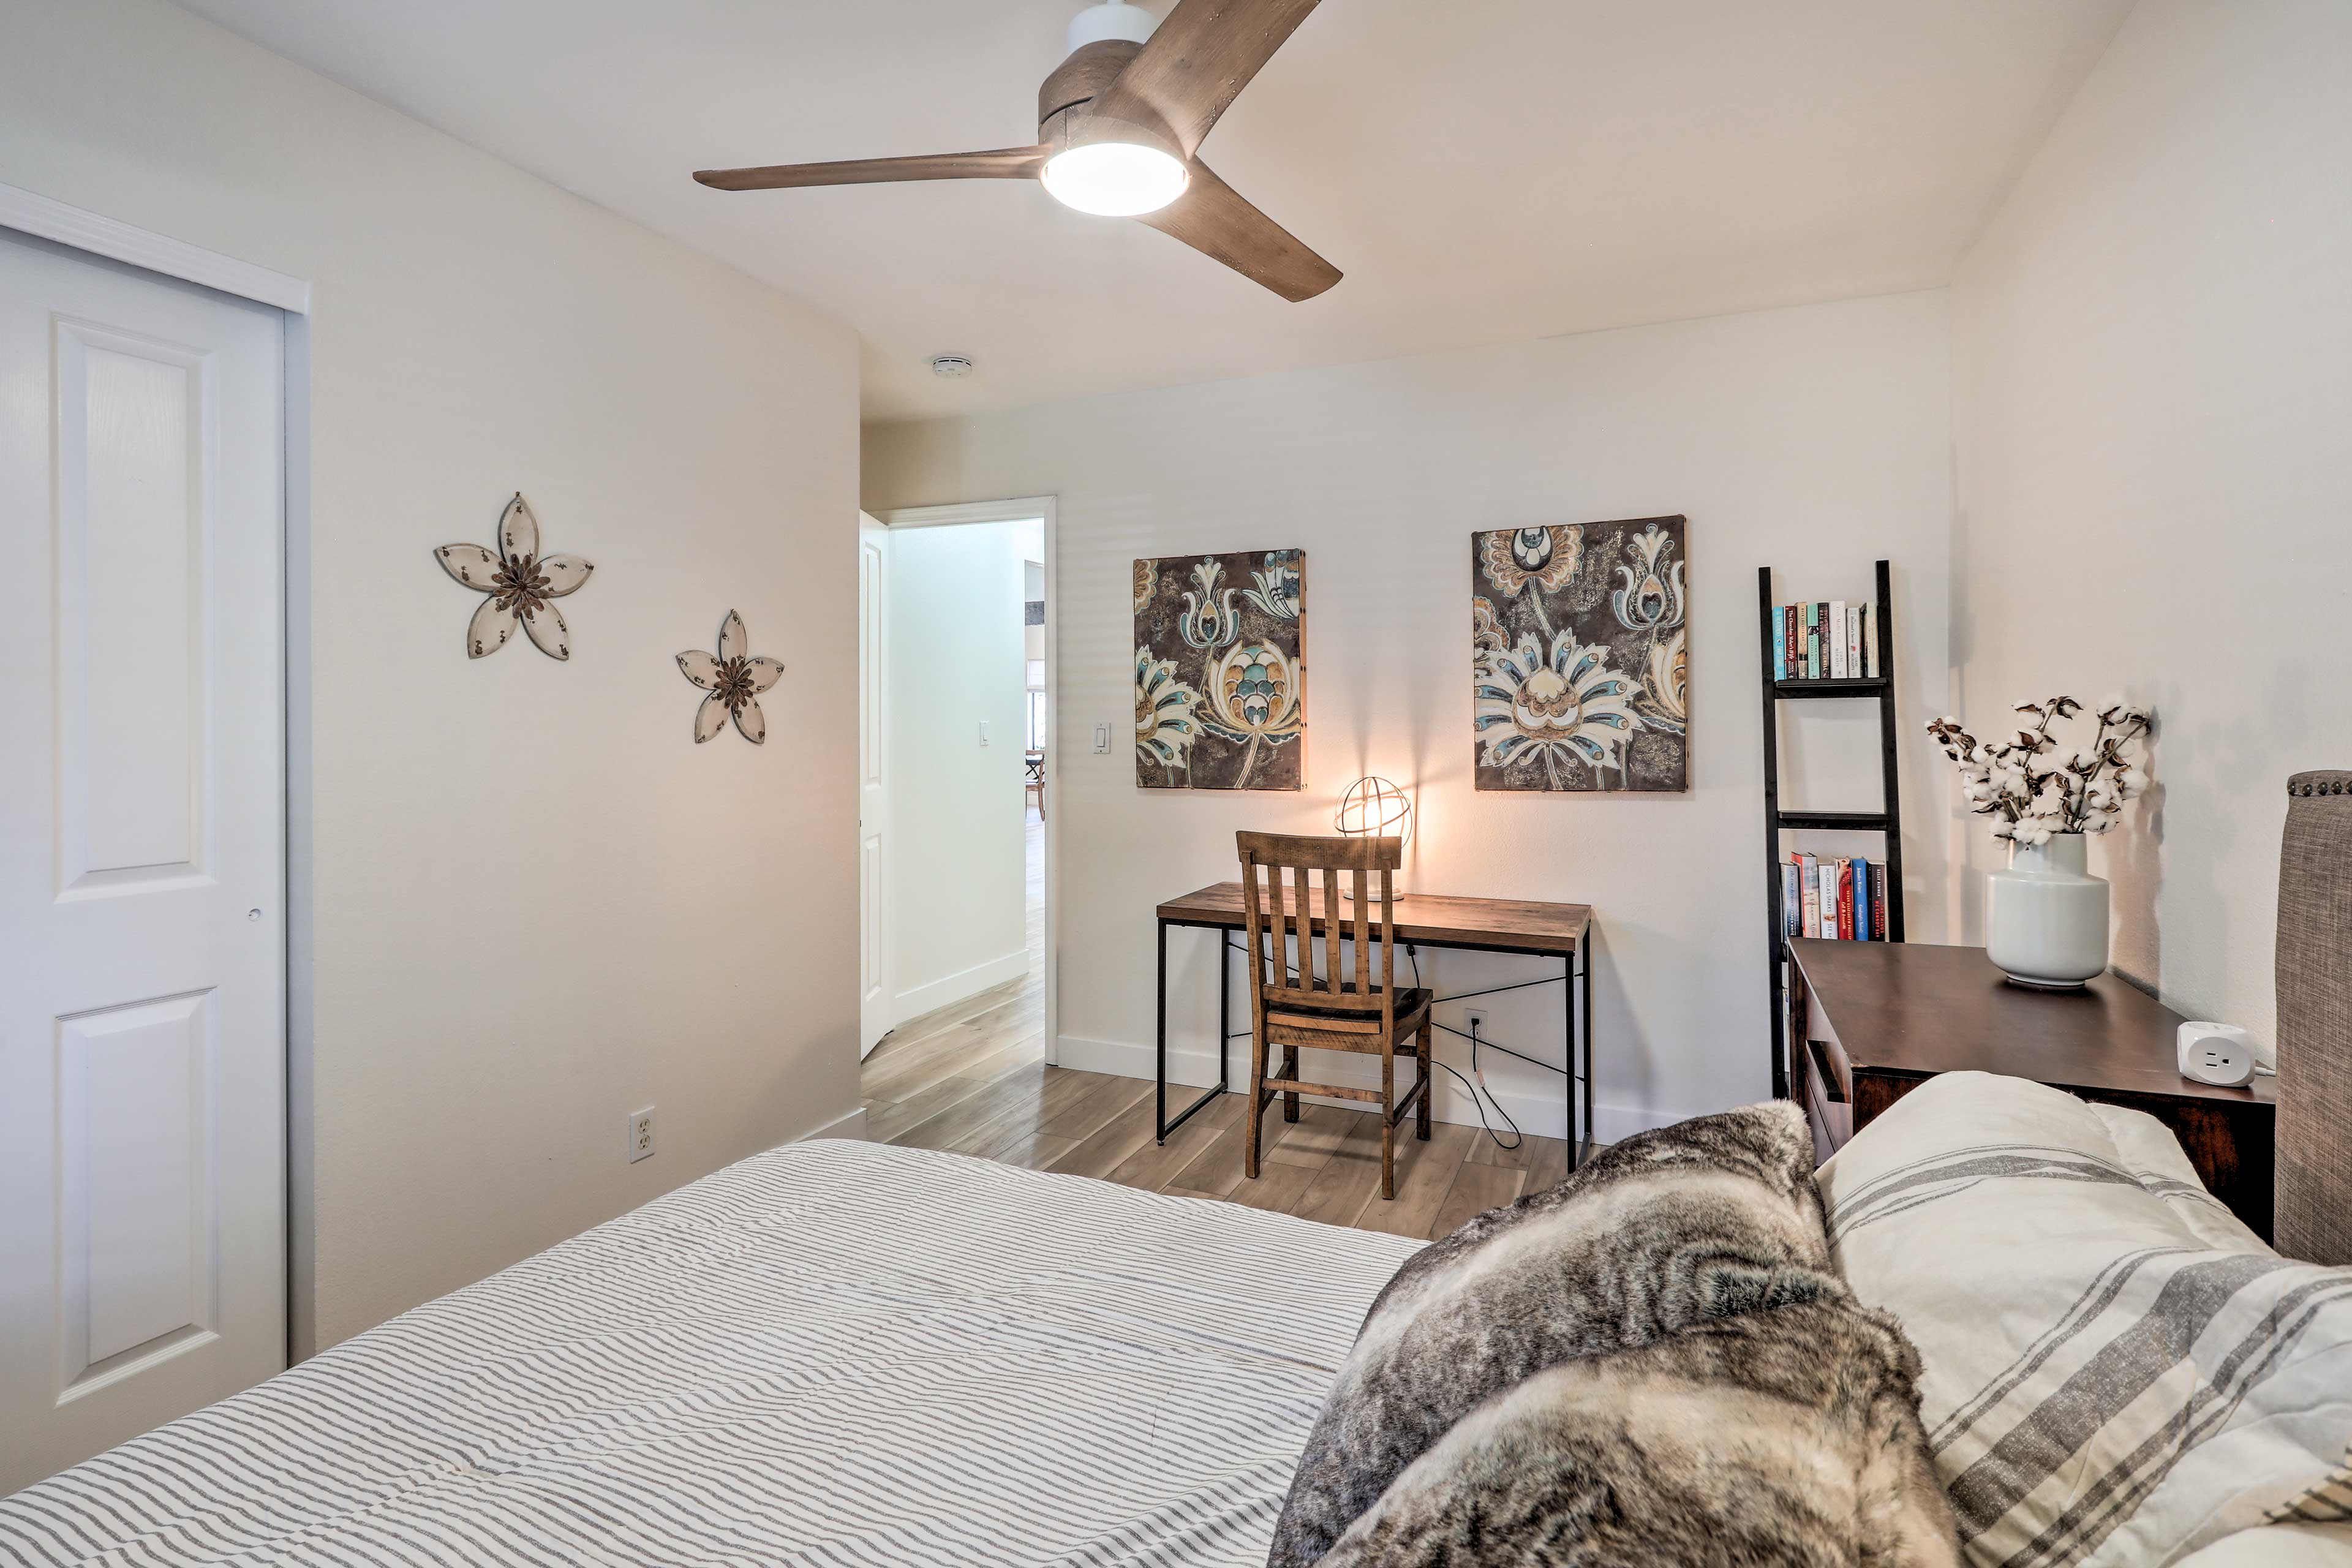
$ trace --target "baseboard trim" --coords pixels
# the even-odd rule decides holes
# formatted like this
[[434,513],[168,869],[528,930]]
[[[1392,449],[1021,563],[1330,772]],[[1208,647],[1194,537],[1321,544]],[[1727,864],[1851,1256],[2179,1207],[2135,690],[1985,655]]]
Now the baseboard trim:
[[[1152,1047],[1065,1035],[1057,1039],[1059,1067],[1149,1080],[1153,1075]],[[1566,1136],[1567,1108],[1563,1098],[1504,1089],[1495,1100],[1524,1132],[1554,1138]],[[1698,1113],[1596,1103],[1593,1108],[1594,1136],[1599,1142],[1615,1142],[1635,1132],[1673,1124]],[[1440,1072],[1433,1085],[1432,1113],[1435,1120],[1472,1126],[1482,1124],[1476,1106],[1450,1075]],[[1212,1052],[1204,1047],[1170,1047],[1169,1079],[1171,1086],[1206,1087],[1217,1078]],[[1378,1066],[1368,1058],[1330,1058],[1315,1070],[1329,1072],[1329,1081],[1354,1087],[1378,1087]],[[1232,1080],[1238,1086],[1246,1072],[1246,1042],[1235,1041],[1231,1059]],[[1350,1110],[1363,1110],[1358,1102],[1307,1097]],[[1497,1119],[1495,1130],[1508,1135]]]
[[898,994],[893,999],[893,1023],[895,1026],[1027,973],[1031,956],[1025,945],[1004,955]]
[[805,1134],[794,1142],[824,1139],[866,1140],[866,1109],[861,1105]]

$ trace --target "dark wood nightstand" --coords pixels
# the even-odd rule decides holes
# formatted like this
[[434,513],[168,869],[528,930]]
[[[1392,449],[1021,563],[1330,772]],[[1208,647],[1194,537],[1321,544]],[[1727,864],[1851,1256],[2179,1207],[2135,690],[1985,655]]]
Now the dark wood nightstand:
[[1939,1072],[1977,1069],[2032,1079],[2093,1100],[2145,1111],[2173,1130],[2205,1185],[2266,1241],[2271,1235],[2273,1173],[2274,1079],[2258,1078],[2251,1088],[2220,1088],[2184,1079],[2177,1069],[2178,1015],[2110,973],[2078,993],[2033,992],[2008,984],[1980,948],[1794,939],[1789,941],[1796,1010],[1806,1025],[1790,1053],[1791,1095],[1809,1110],[1819,1158],[1825,1159],[1910,1089]]

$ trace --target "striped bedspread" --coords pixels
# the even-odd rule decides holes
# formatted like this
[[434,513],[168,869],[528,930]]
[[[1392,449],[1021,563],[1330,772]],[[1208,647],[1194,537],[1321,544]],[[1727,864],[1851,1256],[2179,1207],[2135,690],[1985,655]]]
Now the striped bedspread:
[[1369,1301],[1418,1243],[923,1151],[819,1141],[758,1155],[341,1344],[253,1390],[160,1429],[0,1502],[0,1564],[1259,1564],[1303,1442]]

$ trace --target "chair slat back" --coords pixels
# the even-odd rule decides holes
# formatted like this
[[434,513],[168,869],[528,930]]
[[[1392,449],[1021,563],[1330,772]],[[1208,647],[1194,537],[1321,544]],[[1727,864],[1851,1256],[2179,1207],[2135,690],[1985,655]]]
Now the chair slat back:
[[[1402,861],[1402,838],[1295,836],[1243,832],[1238,835],[1254,1023],[1261,1024],[1266,1008],[1297,1007],[1364,1014],[1392,1021],[1394,1008],[1392,875]],[[1353,972],[1343,973],[1342,938],[1353,936]],[[1309,872],[1322,879],[1322,910],[1313,909]],[[1343,877],[1350,879],[1343,890],[1353,906],[1352,931],[1342,910]],[[1319,944],[1315,928],[1319,917],[1322,929]]]

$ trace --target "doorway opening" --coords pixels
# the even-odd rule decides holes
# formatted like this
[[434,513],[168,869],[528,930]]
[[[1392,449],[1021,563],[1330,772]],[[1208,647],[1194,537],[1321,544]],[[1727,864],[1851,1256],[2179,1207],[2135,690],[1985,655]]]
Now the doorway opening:
[[1053,715],[1053,504],[1047,499],[905,510],[860,520],[861,868],[861,1051],[868,1138],[894,1138],[938,1117],[941,1137],[969,1122],[977,1134],[987,1110],[1053,1061],[1055,1035],[1054,840],[1059,819]]

